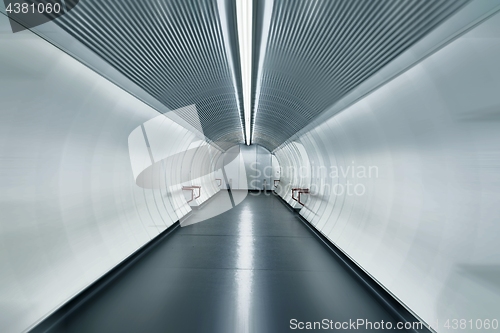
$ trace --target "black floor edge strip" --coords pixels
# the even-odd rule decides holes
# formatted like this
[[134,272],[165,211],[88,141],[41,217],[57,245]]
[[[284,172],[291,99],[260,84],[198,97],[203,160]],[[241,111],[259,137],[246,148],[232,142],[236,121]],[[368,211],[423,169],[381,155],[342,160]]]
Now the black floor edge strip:
[[52,313],[47,317],[42,320],[27,332],[34,333],[40,333],[47,332],[61,321],[79,308],[83,304],[92,297],[111,283],[156,246],[179,227],[179,221],[177,221],[147,243],[141,247],[132,254],[110,270]]
[[274,192],[275,197],[291,211],[308,229],[312,234],[316,236],[320,241],[347,269],[351,274],[354,277],[364,285],[387,310],[398,320],[405,323],[417,323],[422,322],[422,328],[412,328],[412,331],[418,333],[431,333],[436,332],[427,327],[428,325],[424,323],[406,308],[376,281],[347,256],[334,244],[316,229],[312,224],[299,214],[297,210],[290,206],[282,197],[275,193]]

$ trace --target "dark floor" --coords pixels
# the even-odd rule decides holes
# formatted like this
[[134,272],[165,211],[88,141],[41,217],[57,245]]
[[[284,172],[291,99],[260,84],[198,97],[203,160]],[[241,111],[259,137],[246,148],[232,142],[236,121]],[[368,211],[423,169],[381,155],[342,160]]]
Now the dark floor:
[[360,318],[374,322],[396,322],[393,318],[338,262],[334,257],[311,233],[302,222],[273,195],[262,194],[258,196],[250,195],[240,204],[233,209],[203,222],[177,229],[143,258],[124,273],[114,282],[62,320],[50,332],[198,332],[235,333],[244,332],[273,333],[290,331],[290,320],[307,321],[319,321],[326,319],[343,322]]

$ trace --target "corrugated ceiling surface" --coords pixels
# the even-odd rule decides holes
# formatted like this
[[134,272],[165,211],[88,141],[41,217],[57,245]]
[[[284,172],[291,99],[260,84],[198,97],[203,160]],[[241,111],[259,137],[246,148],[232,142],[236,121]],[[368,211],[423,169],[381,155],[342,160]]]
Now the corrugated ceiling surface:
[[[310,122],[314,118],[429,32],[465,4],[468,0],[397,0],[375,1],[331,0],[273,0],[269,29],[263,29],[264,2],[269,0],[255,0],[255,27],[253,65],[253,89],[252,142],[273,150]],[[130,79],[172,110],[194,104],[197,109],[204,134],[223,148],[244,142],[243,133],[241,84],[235,13],[235,0],[201,0],[195,1],[173,0],[140,1],[124,0],[82,0],[74,10],[57,20],[59,25],[98,54]],[[267,43],[262,45],[262,33],[267,31]],[[188,117],[187,122],[198,121]]]
[[[225,1],[227,21],[221,22],[217,1],[201,0],[197,1],[173,0],[144,1],[122,0],[83,0],[71,11],[56,21],[60,26],[99,55],[134,82],[172,110],[195,104],[197,109],[204,134],[223,148],[236,143],[244,142],[242,125],[238,105],[241,101],[241,88],[235,89],[235,81],[240,86],[238,55],[233,1]],[[224,43],[223,28],[229,31],[229,45],[233,46],[229,53]],[[184,119],[196,125],[198,119]],[[231,70],[231,60],[234,64],[235,72]]]
[[[264,0],[258,0],[258,12],[256,40],[257,47],[266,49],[261,74],[261,87],[256,110],[253,121],[254,135],[252,142],[263,145],[271,151],[309,123],[312,119],[334,103],[425,35],[468,1],[462,0],[433,0],[373,1],[333,0],[315,1],[291,0],[274,0],[272,15],[266,47],[260,47],[262,24]],[[258,79],[257,74],[258,61],[254,58],[254,80]]]

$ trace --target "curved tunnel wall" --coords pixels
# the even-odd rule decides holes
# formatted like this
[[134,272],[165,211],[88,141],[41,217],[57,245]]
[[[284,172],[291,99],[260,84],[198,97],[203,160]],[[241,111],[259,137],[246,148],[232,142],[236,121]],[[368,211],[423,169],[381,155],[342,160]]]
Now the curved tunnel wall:
[[[333,118],[275,151],[283,170],[277,190],[289,203],[299,206],[290,196],[290,187],[310,188],[313,193],[301,196],[306,202],[301,214],[421,317],[432,324],[438,319],[495,317],[500,299],[498,293],[499,250],[495,243],[500,228],[494,219],[499,216],[498,129],[500,99],[495,87],[499,86],[499,18],[495,17],[452,43]],[[2,214],[0,259],[1,331],[16,332],[26,330],[191,210],[181,189],[183,185],[202,185],[206,190],[195,204],[200,204],[218,190],[212,164],[219,152],[190,131],[177,126],[146,105],[54,47],[27,31],[12,35],[6,18],[0,15],[0,29],[10,33],[0,41],[1,99],[1,210]],[[348,195],[349,190],[363,188],[363,195]]]
[[[130,160],[135,180],[137,185],[144,188],[160,190],[169,200],[174,211],[172,217],[175,221],[188,213],[191,205],[199,206],[220,190],[216,180],[216,175],[215,171],[216,163],[222,152],[195,134],[163,115],[159,115],[134,129],[128,138]],[[183,188],[191,186],[200,186],[199,190],[184,192]],[[186,200],[190,200],[190,204]]]
[[[218,190],[214,177],[207,169],[212,167],[212,157],[219,153],[194,133],[183,128],[118,87],[55,47],[28,31],[11,34],[8,19],[0,14],[0,29],[4,37],[0,39],[0,99],[2,107],[0,115],[0,187],[0,209],[2,216],[0,227],[0,332],[20,332],[28,329],[171,225],[191,210],[181,189],[183,185],[204,185],[198,205]],[[137,174],[152,164],[143,138],[130,145],[140,125],[145,126],[155,162],[165,163],[164,168],[176,171],[162,177],[167,180],[166,186],[156,186],[157,178],[150,178],[150,187],[137,185]],[[166,126],[169,130],[161,137],[154,126]]]
[[306,203],[299,213],[419,316],[433,326],[439,320],[441,332],[447,319],[461,319],[494,318],[500,309],[500,250],[497,239],[500,229],[498,221],[500,190],[500,133],[497,128],[500,121],[500,16],[496,15],[322,124],[275,151],[283,172],[277,191],[285,200],[296,205],[290,196],[290,187],[310,187],[312,194],[302,196]]

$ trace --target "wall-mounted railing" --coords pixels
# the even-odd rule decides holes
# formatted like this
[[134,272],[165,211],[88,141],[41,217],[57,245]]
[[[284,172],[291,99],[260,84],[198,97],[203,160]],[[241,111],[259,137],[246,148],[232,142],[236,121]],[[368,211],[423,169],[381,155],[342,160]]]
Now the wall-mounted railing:
[[[301,202],[301,193],[308,194],[310,193],[309,189],[299,188],[292,188],[292,199],[296,201],[303,206],[304,206],[304,203]],[[297,197],[294,196],[295,192],[299,193]]]
[[[194,186],[184,186],[183,185],[182,190],[190,190],[191,192],[191,199],[187,201],[188,203],[194,201],[192,200],[198,199],[201,195],[201,186],[197,186],[193,185]],[[197,188],[198,192],[198,194],[195,198],[194,193]]]

